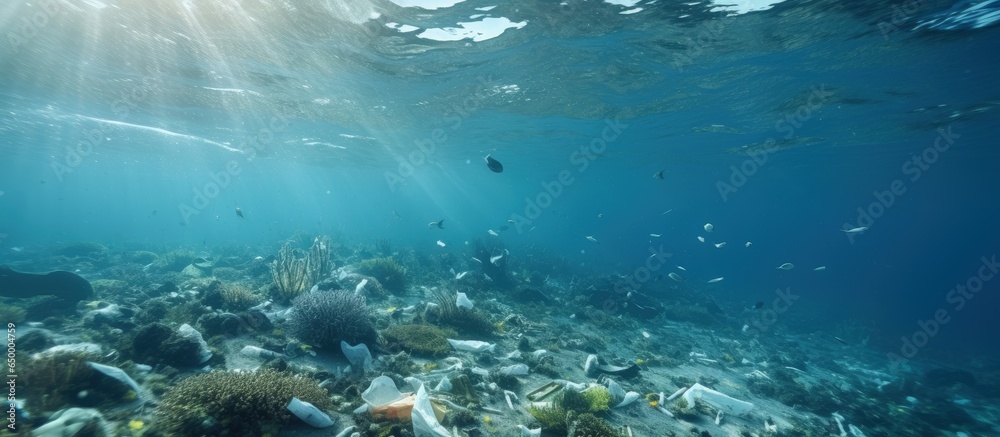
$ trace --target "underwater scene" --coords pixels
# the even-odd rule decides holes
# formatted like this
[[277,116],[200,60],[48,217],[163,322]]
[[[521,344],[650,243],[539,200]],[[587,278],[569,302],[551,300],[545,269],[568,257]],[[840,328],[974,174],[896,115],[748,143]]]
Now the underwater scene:
[[333,436],[341,437],[1000,436],[1000,58],[1000,0],[7,0],[0,5],[0,320],[7,330],[2,437]]

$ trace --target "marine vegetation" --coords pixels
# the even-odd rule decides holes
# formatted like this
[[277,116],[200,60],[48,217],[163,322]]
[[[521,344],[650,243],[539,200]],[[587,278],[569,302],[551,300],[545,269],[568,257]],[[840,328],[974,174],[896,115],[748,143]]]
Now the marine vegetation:
[[9,323],[19,323],[25,319],[27,312],[22,308],[12,304],[8,305],[4,305],[0,306],[0,322]]
[[626,434],[610,426],[603,420],[589,413],[580,414],[579,416],[575,416],[571,413],[568,420],[571,424],[568,435],[571,437],[618,437]]
[[60,352],[35,355],[20,367],[18,387],[23,387],[24,393],[18,392],[24,397],[31,408],[38,411],[52,411],[69,406],[92,407],[107,401],[118,401],[124,399],[130,390],[121,385],[103,383],[103,376],[87,364],[88,361],[99,361],[99,355],[79,352]]
[[389,349],[395,351],[402,350],[416,355],[437,356],[447,355],[451,350],[451,346],[447,341],[447,337],[455,337],[455,331],[441,329],[432,325],[422,324],[404,324],[392,326],[381,332]]
[[293,396],[324,411],[333,407],[325,389],[318,387],[316,380],[268,369],[252,372],[212,372],[189,377],[167,392],[156,412],[155,417],[164,435],[220,435],[224,431],[233,436],[253,435],[251,436],[276,435],[278,430],[294,419],[286,407]]
[[566,411],[561,407],[556,404],[547,406],[535,406],[533,405],[528,408],[528,412],[534,417],[544,431],[556,434],[565,434],[567,428]]
[[497,328],[491,320],[488,315],[478,308],[471,309],[458,307],[454,295],[442,292],[438,292],[434,297],[437,307],[434,313],[436,316],[436,322],[441,325],[453,328],[462,333],[484,335],[495,335]]
[[261,302],[261,297],[256,294],[249,285],[242,283],[222,283],[219,288],[224,303],[223,308],[233,311],[243,311]]
[[356,271],[362,274],[376,278],[385,289],[394,294],[400,294],[405,292],[407,283],[405,269],[391,257],[383,257],[379,258],[373,258],[362,261],[356,266]]
[[179,272],[189,265],[197,256],[193,251],[182,249],[178,249],[166,253],[154,261],[152,267],[161,272]]
[[293,307],[288,320],[290,333],[301,341],[311,345],[338,350],[342,340],[353,345],[359,343],[373,344],[377,336],[365,298],[347,291],[320,291],[301,295],[293,301]]
[[280,298],[285,301],[290,301],[329,275],[333,267],[330,257],[330,242],[328,237],[321,236],[315,238],[308,252],[293,247],[291,242],[286,243],[279,251],[277,257],[271,264],[271,274]]

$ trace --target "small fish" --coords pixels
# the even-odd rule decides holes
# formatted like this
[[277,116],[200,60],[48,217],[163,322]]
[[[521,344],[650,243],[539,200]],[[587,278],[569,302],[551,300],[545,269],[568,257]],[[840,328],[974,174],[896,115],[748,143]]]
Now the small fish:
[[664,179],[664,175],[665,169],[663,169],[653,175],[653,178],[656,179]]
[[820,266],[813,269],[815,271],[822,271],[826,269],[826,266]]
[[[235,209],[236,215],[240,218],[244,218],[243,212],[242,212],[241,208],[237,207]],[[155,215],[155,210],[154,213]]]
[[439,240],[436,242],[438,246],[443,247],[447,246],[446,245],[443,241]]
[[435,222],[433,221],[427,224],[428,228],[431,228],[436,227],[440,229],[444,229],[443,226],[444,219]]
[[834,336],[833,339],[845,345],[849,345],[850,344],[846,341],[838,337]]
[[673,209],[669,209],[671,210],[668,210],[662,213],[661,215],[665,215],[673,211]]
[[721,281],[724,280],[724,277],[716,277],[718,278],[711,279],[706,282],[708,283],[716,283]]
[[706,240],[701,236],[697,236],[698,241],[702,243],[705,243]]
[[754,304],[754,309],[760,310],[764,305],[764,303],[763,301],[759,301]]
[[841,229],[842,232],[849,233],[860,233],[868,230],[870,228],[866,227],[854,227],[856,228],[846,229]]
[[649,236],[654,238],[658,238],[662,236],[660,235],[662,234],[650,233]]
[[720,243],[716,243],[715,246],[717,248],[721,248],[725,247],[727,243],[726,242],[722,242]]
[[462,272],[457,274],[455,277],[456,280],[460,280],[466,276],[469,272],[470,271],[464,271]]
[[686,271],[686,268],[682,267],[684,266],[676,265],[675,267],[680,270],[685,271]]
[[488,155],[483,159],[486,161],[488,168],[492,171],[496,173],[502,173],[504,169],[502,164],[498,161],[489,155]]
[[488,234],[492,236],[499,236],[499,234],[495,231],[491,229],[489,231],[488,229]]
[[777,267],[777,269],[786,270],[790,270],[794,268],[794,264],[790,263],[783,263],[783,264]]
[[754,244],[752,243],[748,241],[747,240],[747,244],[743,245],[746,247],[750,247],[750,245]]
[[710,223],[706,223],[703,227],[705,231],[710,233],[711,232],[714,230],[714,225],[713,225]]
[[499,260],[503,258],[504,255],[502,253],[501,255],[491,256],[490,261],[492,264],[496,265]]
[[684,279],[679,275],[673,272],[668,273],[668,277],[675,281],[680,282],[682,282]]
[[599,244],[597,239],[595,237],[591,236],[586,236],[585,238],[588,240]]
[[512,219],[508,219],[507,222],[509,224],[515,224],[514,220]]

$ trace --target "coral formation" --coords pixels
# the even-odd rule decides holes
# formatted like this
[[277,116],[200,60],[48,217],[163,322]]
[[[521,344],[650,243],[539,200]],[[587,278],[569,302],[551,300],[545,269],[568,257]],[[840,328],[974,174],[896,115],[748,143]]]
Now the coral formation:
[[568,419],[572,422],[571,431],[567,434],[571,437],[618,437],[626,434],[610,426],[603,420],[589,413],[585,413]]
[[38,411],[52,411],[70,405],[74,406],[93,407],[107,401],[118,401],[124,398],[128,390],[119,384],[102,384],[102,376],[88,365],[88,361],[99,361],[100,355],[76,352],[61,352],[34,355],[21,367],[19,385],[24,387],[23,395],[30,407]]
[[451,346],[447,341],[447,337],[455,337],[455,332],[438,328],[432,325],[420,324],[404,324],[390,327],[384,330],[382,334],[389,349],[395,351],[402,350],[416,355],[439,356],[447,355],[451,350]]
[[326,390],[317,386],[317,381],[287,373],[266,369],[253,372],[215,372],[197,375],[183,380],[167,393],[156,412],[156,418],[165,435],[219,435],[225,430],[230,435],[275,435],[281,426],[290,422],[293,415],[285,408],[293,396],[312,404],[321,410],[333,408]]
[[242,283],[223,283],[218,287],[223,300],[223,308],[234,311],[243,311],[261,302],[261,297],[256,294],[249,285]]
[[330,243],[328,237],[323,236],[315,238],[308,252],[304,252],[293,247],[291,242],[286,243],[280,250],[276,258],[271,264],[272,278],[277,289],[279,298],[286,301],[290,301],[324,279],[332,270],[333,265],[330,256]]
[[378,337],[371,320],[371,316],[364,297],[342,291],[324,292],[305,293],[294,300],[288,323],[291,334],[306,343],[339,351],[341,340],[346,341],[351,344],[364,343],[372,344]]
[[364,275],[371,276],[377,279],[383,287],[391,293],[400,294],[406,292],[406,278],[405,269],[391,257],[376,258],[367,259],[359,263],[356,267],[356,271]]
[[489,317],[481,309],[477,308],[470,309],[457,306],[456,299],[454,295],[442,292],[438,292],[434,297],[437,307],[435,311],[436,318],[436,322],[441,325],[453,328],[462,333],[481,335],[492,335],[496,333],[496,327]]

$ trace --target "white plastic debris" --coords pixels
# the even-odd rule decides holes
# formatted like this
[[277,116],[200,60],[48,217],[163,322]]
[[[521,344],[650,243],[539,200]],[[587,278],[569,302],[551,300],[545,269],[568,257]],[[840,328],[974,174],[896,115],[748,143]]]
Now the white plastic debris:
[[199,364],[202,364],[212,358],[213,354],[208,348],[207,342],[203,338],[200,332],[188,324],[185,323],[178,328],[178,334],[183,337],[198,342],[200,346],[199,349]]
[[852,436],[855,437],[866,437],[866,435],[858,428],[852,424],[849,424],[848,427]]
[[368,279],[364,277],[357,285],[354,291],[355,296],[356,295],[361,295],[365,287],[368,283]]
[[715,420],[715,425],[720,425],[722,417],[723,417],[723,411],[719,410],[717,413],[717,416]]
[[584,368],[585,372],[588,376],[595,376],[597,372],[597,366],[599,363],[597,355],[592,354],[587,357]]
[[98,410],[94,409],[73,408],[69,408],[57,412],[50,416],[49,421],[38,428],[33,430],[32,435],[42,437],[73,436],[77,435],[85,427],[92,428],[96,430],[89,432],[94,435],[111,435],[112,429]]
[[286,407],[291,413],[307,424],[315,428],[326,428],[334,425],[335,423],[331,418],[309,402],[302,401],[294,396]]
[[376,407],[396,401],[403,398],[401,392],[396,388],[395,384],[391,378],[387,376],[379,376],[372,381],[368,389],[363,392],[361,397],[369,406]]
[[467,297],[466,293],[458,292],[456,300],[456,306],[460,308],[465,308],[471,310],[473,309],[473,302]]
[[662,402],[660,402],[661,406],[664,402],[670,402],[672,401],[683,394],[687,389],[687,387],[682,387],[676,391],[668,397]]
[[451,437],[451,433],[439,423],[432,406],[430,402],[430,398],[423,386],[418,390],[411,414],[411,418],[413,425],[414,437]]
[[351,346],[347,342],[342,340],[341,343],[341,350],[351,364],[352,368],[361,369],[366,372],[371,370],[373,361],[372,356],[368,348],[363,342],[355,346]]
[[265,359],[280,358],[284,358],[284,355],[279,353],[261,348],[256,346],[248,345],[241,349],[240,353],[245,356],[256,357]]
[[100,364],[88,361],[87,363],[90,367],[103,374],[121,382],[129,387],[133,391],[136,393],[136,399],[142,401],[143,397],[141,387],[125,372],[119,368]]
[[845,419],[840,414],[836,412],[832,414],[832,418],[834,419],[838,426],[840,433],[840,437],[846,437],[847,435],[842,422]]
[[522,364],[517,364],[503,367],[499,369],[499,373],[503,375],[510,376],[527,376],[529,372],[529,368],[526,364],[520,363]]
[[630,391],[626,393],[622,399],[614,408],[620,408],[631,404],[638,400],[641,396],[638,392]]
[[76,343],[74,344],[67,344],[54,346],[36,354],[35,356],[48,356],[63,353],[86,354],[102,354],[102,346],[92,343]]
[[493,352],[496,345],[485,342],[473,340],[461,340],[447,339],[447,340],[455,350],[474,352],[478,353],[485,352]]
[[[453,386],[449,378],[446,376],[441,379],[437,385],[434,390],[440,392],[449,392],[452,390]],[[416,389],[419,390],[420,386],[417,386]]]
[[736,415],[741,415],[752,409],[754,405],[749,402],[738,400],[722,393],[708,388],[696,383],[683,394],[684,399],[688,402],[689,408],[694,406],[696,400],[700,400],[720,410]]
[[620,385],[612,379],[608,378],[607,388],[611,395],[612,399],[622,399],[627,395],[624,389],[620,387]]
[[523,425],[519,424],[518,428],[520,431],[522,437],[540,437],[542,429],[540,428],[534,429],[530,429]]
[[336,435],[336,437],[347,437],[351,435],[357,427],[352,425],[346,428]]

